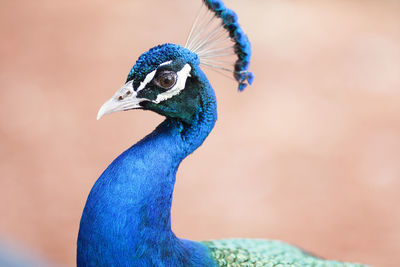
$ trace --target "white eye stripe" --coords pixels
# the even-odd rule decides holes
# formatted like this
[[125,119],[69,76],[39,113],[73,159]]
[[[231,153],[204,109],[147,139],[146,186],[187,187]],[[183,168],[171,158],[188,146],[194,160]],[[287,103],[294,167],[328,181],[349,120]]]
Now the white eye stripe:
[[[158,68],[157,69],[148,74],[145,78],[140,84],[136,91],[137,92],[138,92],[144,89],[147,85],[149,83],[152,81],[155,75]],[[173,62],[171,60],[160,64],[159,67],[162,66],[167,65]]]
[[138,92],[145,88],[149,82],[151,82],[154,77],[156,73],[157,69],[148,74],[145,78],[140,84],[136,91],[137,92]]
[[172,60],[165,62],[160,64],[159,66],[162,66],[167,65],[173,62],[172,61]]
[[[152,102],[157,104],[161,102],[171,98],[174,96],[179,94],[185,87],[186,81],[189,76],[190,78],[190,72],[192,68],[191,68],[190,64],[186,64],[181,70],[177,72],[177,81],[175,85],[170,89],[158,95],[156,99],[151,101]],[[157,71],[157,69],[147,75],[143,81],[140,84],[136,91],[136,94],[140,91],[144,89],[154,78],[155,75]],[[168,61],[158,65],[160,66],[167,65],[171,63],[173,61]]]
[[178,76],[176,84],[170,89],[169,90],[158,95],[156,99],[151,102],[155,103],[159,103],[162,101],[169,99],[174,96],[179,94],[185,87],[186,81],[188,77],[190,77],[191,66],[187,63],[181,70],[177,72],[177,76]]

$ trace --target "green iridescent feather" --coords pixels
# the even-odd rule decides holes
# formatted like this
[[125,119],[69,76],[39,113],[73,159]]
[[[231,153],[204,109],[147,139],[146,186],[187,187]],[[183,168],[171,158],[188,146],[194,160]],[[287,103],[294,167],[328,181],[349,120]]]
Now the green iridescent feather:
[[367,265],[348,263],[344,263],[336,261],[328,261],[315,257],[304,251],[294,246],[286,244],[282,242],[270,240],[250,239],[226,239],[224,240],[205,241],[201,243],[209,248],[219,267],[293,267],[367,267]]

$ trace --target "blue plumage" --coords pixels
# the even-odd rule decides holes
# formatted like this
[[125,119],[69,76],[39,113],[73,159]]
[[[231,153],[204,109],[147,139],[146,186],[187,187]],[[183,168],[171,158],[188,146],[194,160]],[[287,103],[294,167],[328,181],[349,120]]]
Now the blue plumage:
[[187,49],[183,49],[181,46],[174,44],[165,44],[163,45],[159,45],[150,49],[149,51],[144,53],[140,56],[135,64],[132,68],[128,75],[126,82],[133,80],[137,83],[144,80],[145,76],[149,73],[157,68],[161,64],[170,60],[176,60],[177,58],[181,58],[195,65],[199,65],[199,60],[198,56]]
[[198,57],[186,49],[177,45],[167,44],[161,46],[157,46],[141,56],[133,68],[133,72],[129,77],[137,79],[139,85],[145,78],[143,68],[150,72],[162,63],[179,58],[192,66],[191,76],[196,77],[196,83],[203,85],[202,90],[197,90],[202,103],[197,109],[196,113],[190,125],[176,119],[168,118],[149,135],[126,151],[110,164],[94,185],[89,196],[82,216],[78,240],[78,251],[77,262],[78,266],[214,266],[215,262],[211,257],[207,248],[199,243],[178,239],[171,230],[171,223],[170,212],[175,176],[178,166],[183,159],[201,145],[213,127],[217,118],[216,111],[216,101],[214,93],[206,77],[198,67]]

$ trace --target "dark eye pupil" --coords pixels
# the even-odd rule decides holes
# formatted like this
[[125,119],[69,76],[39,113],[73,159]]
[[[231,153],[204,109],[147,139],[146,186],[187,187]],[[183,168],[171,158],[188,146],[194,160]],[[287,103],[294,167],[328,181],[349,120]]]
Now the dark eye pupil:
[[162,75],[161,76],[159,79],[159,85],[165,89],[169,89],[173,86],[175,85],[176,79],[176,75],[173,74],[175,73],[166,73]]
[[173,80],[171,76],[166,76],[168,77],[164,77],[162,83],[167,86],[170,86],[172,84]]

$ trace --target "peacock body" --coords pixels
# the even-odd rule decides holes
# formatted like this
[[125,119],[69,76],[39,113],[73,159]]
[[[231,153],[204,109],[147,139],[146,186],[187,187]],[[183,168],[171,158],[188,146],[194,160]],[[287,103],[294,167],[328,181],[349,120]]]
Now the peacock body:
[[[88,197],[81,219],[77,247],[77,266],[169,266],[173,267],[186,266],[325,266],[363,266],[319,259],[293,246],[277,241],[242,239],[234,239],[198,242],[177,238],[171,230],[171,205],[176,173],[181,161],[201,145],[213,128],[217,118],[217,106],[214,92],[200,66],[211,67],[220,71],[230,71],[239,84],[240,91],[253,81],[253,75],[247,70],[250,59],[250,43],[237,22],[237,18],[234,12],[228,9],[218,0],[205,0],[206,13],[197,17],[185,47],[173,44],[166,44],[154,47],[139,57],[129,74],[126,83],[99,110],[98,118],[106,114],[122,110],[139,109],[150,110],[167,117],[153,132],[124,152],[112,162],[95,183]],[[237,56],[236,61],[228,67],[220,58],[233,55]],[[209,32],[205,31],[212,21],[220,21]],[[202,19],[206,21],[206,25],[199,23]]]

